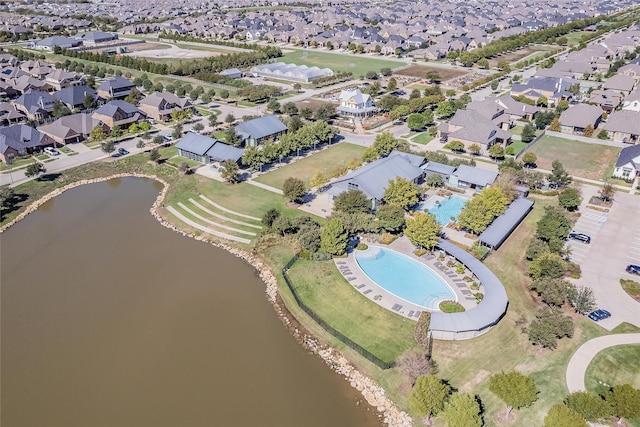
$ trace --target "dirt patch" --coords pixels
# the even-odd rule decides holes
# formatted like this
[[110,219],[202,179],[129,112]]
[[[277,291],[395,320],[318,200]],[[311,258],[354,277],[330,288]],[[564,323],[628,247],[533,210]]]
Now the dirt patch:
[[460,77],[469,73],[468,72],[456,69],[448,68],[433,67],[422,65],[410,65],[410,66],[393,72],[393,74],[402,76],[413,77],[424,79],[428,72],[437,72],[440,76],[442,81],[445,81]]
[[496,416],[496,421],[501,424],[511,424],[515,422],[516,418],[514,413],[512,411],[508,416],[505,410],[504,412],[499,412]]
[[314,98],[311,98],[306,100],[298,102],[295,104],[298,109],[307,108],[308,108],[315,112],[317,108],[321,106],[322,105],[335,105],[330,102],[329,102]]

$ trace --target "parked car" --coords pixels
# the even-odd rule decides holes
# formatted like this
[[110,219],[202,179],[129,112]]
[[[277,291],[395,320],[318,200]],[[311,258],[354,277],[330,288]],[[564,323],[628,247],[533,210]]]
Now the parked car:
[[129,154],[129,151],[124,148],[119,148],[118,151],[119,154],[123,156]]
[[173,138],[169,135],[162,135],[162,139],[166,142],[170,142],[172,139]]
[[592,320],[597,322],[597,321],[611,317],[611,313],[606,310],[601,309],[597,309],[589,314],[588,317]]
[[589,244],[591,240],[590,236],[587,235],[582,233],[570,233],[568,237],[571,239],[580,241],[584,243]]
[[55,156],[60,155],[60,152],[57,150],[53,148],[49,147],[45,147],[44,150],[45,153],[51,156]]
[[631,274],[633,274],[640,275],[640,265],[635,265],[631,264],[627,266],[626,271],[627,272]]
[[147,120],[150,125],[155,125],[156,123],[156,121],[155,120],[150,118],[150,119]]

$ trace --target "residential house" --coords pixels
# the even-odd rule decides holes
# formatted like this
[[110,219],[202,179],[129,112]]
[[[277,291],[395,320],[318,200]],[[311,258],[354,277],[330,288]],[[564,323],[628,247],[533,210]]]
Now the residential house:
[[611,113],[606,122],[600,127],[607,131],[609,138],[616,142],[620,142],[634,144],[638,144],[640,133],[640,111],[622,110]]
[[131,124],[140,122],[146,119],[146,114],[135,106],[122,100],[113,100],[103,105],[92,113],[93,118],[102,122],[111,130],[117,126],[123,129],[128,128]]
[[505,113],[509,116],[512,121],[521,120],[530,121],[534,119],[536,114],[541,110],[541,108],[517,101],[507,94],[498,98],[487,98],[492,100],[502,107]]
[[634,78],[626,75],[618,74],[606,80],[603,84],[602,88],[606,90],[611,90],[619,92],[625,95],[630,94],[633,90],[635,83]]
[[501,129],[489,119],[476,111],[470,110],[458,110],[453,117],[447,122],[441,123],[438,127],[439,135],[441,139],[452,141],[461,141],[467,148],[473,144],[478,144],[485,150],[496,144],[501,144],[508,145],[511,141],[512,134]]
[[624,100],[622,108],[623,110],[640,111],[640,89],[636,89],[636,90],[626,97]]
[[237,163],[239,162],[244,152],[243,149],[225,144],[215,139],[192,132],[188,132],[176,145],[180,156],[206,164],[214,162],[223,162],[227,160],[232,160]]
[[73,72],[69,72],[62,70],[55,69],[46,75],[45,80],[51,87],[58,91],[68,87],[74,86],[78,86],[83,85],[85,81],[83,76],[77,73]]
[[81,41],[66,37],[60,36],[53,36],[41,40],[33,41],[29,43],[29,48],[34,49],[42,50],[53,51],[55,47],[59,47],[64,49],[68,49],[74,47],[80,46],[82,43]]
[[474,101],[465,106],[467,110],[474,111],[478,113],[490,121],[499,128],[506,131],[510,129],[513,125],[509,115],[505,114],[505,108],[493,99],[487,98],[486,100]]
[[590,125],[593,129],[597,128],[602,118],[603,110],[598,106],[583,104],[579,104],[577,105],[573,105],[562,113],[559,120],[561,124],[562,132],[582,135],[585,129]]
[[387,157],[372,162],[332,182],[327,192],[335,198],[340,194],[346,191],[353,190],[361,190],[372,203],[372,209],[375,209],[383,200],[385,191],[390,181],[399,178],[418,183],[423,178],[423,171],[412,156],[419,157],[422,162],[425,162],[423,157],[395,151]]
[[494,183],[498,176],[497,172],[475,167],[464,165],[460,165],[451,175],[449,179],[449,185],[459,188],[465,189],[469,188],[479,191],[486,187],[487,187]]
[[636,81],[636,85],[640,80],[640,64],[629,64],[622,67],[618,70],[618,74],[624,75],[630,77],[631,77]]
[[631,181],[636,177],[640,176],[640,143],[629,147],[626,147],[621,150],[612,175],[615,178]]
[[604,112],[610,113],[617,108],[620,104],[622,100],[622,95],[618,92],[611,90],[594,90],[589,94],[589,98],[586,102],[590,104],[597,105],[601,107]]
[[549,102],[556,103],[560,100],[569,98],[572,95],[566,91],[571,87],[569,82],[562,78],[542,77],[530,78],[526,84],[513,83],[510,94],[514,96],[522,95],[534,101],[536,101],[542,96],[546,97]]
[[47,135],[60,144],[65,144],[81,142],[88,138],[92,130],[97,126],[101,126],[105,132],[109,132],[109,128],[99,120],[94,118],[89,113],[80,113],[62,117],[53,122],[39,127],[38,130]]
[[16,109],[15,105],[7,102],[2,102],[4,103],[0,103],[0,125],[5,126],[3,125],[15,124],[24,120],[26,116],[21,112]]
[[33,90],[28,90],[28,91],[16,99],[12,101],[17,110],[18,110],[25,114],[28,119],[33,120],[41,120],[49,116],[53,110],[54,99],[50,93]]
[[70,86],[52,94],[54,100],[58,100],[67,106],[70,110],[81,109],[85,109],[84,102],[87,95],[91,96],[96,100],[98,100],[97,92],[88,86],[84,85],[78,86]]
[[426,179],[433,175],[440,175],[442,178],[444,183],[448,183],[450,176],[455,172],[455,167],[431,161],[421,166],[424,172],[424,178]]
[[171,93],[165,92],[155,92],[140,100],[139,104],[139,108],[146,113],[148,118],[149,117],[159,121],[167,121],[171,120],[171,114],[175,111],[182,111],[188,109],[193,108],[191,102],[185,97],[179,97]]
[[98,96],[105,100],[112,99],[123,99],[127,97],[130,93],[133,88],[135,88],[135,84],[124,78],[120,76],[117,76],[109,80],[105,81],[98,87],[97,92]]
[[50,137],[31,127],[21,124],[14,125],[0,128],[0,160],[10,165],[16,157],[29,155],[39,151],[42,147],[53,145],[54,141]]
[[342,90],[339,97],[340,104],[337,110],[340,114],[355,117],[367,117],[373,115],[379,110],[374,106],[372,98],[367,94],[363,94],[358,88],[350,90]]
[[238,124],[235,128],[235,133],[242,139],[244,146],[256,146],[270,139],[276,140],[282,135],[286,133],[288,129],[282,122],[272,115],[267,115]]

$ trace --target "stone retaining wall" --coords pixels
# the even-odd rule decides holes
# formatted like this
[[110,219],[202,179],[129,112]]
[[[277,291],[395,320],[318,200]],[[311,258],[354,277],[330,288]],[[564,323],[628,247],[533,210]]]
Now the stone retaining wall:
[[385,395],[385,390],[372,379],[359,371],[337,350],[329,346],[323,344],[306,330],[288,311],[279,295],[277,279],[270,266],[256,254],[232,246],[227,243],[195,235],[182,230],[162,217],[158,210],[163,206],[165,197],[170,186],[166,181],[154,175],[132,174],[124,173],[101,178],[78,181],[55,190],[29,205],[26,209],[13,220],[0,228],[0,234],[36,210],[43,204],[66,191],[82,185],[107,181],[114,178],[133,177],[153,179],[163,184],[163,188],[150,209],[151,214],[164,226],[180,234],[225,250],[235,256],[242,259],[256,269],[261,279],[265,284],[265,291],[267,300],[273,307],[281,321],[286,325],[298,342],[311,352],[317,355],[334,371],[345,378],[351,386],[359,391],[367,402],[379,412],[380,419],[389,427],[412,427],[412,419],[407,413],[400,411],[392,401]]

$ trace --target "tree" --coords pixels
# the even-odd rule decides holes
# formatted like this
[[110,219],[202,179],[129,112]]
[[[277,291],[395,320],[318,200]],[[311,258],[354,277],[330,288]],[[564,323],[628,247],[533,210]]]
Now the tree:
[[97,101],[95,97],[90,94],[92,93],[86,93],[83,102],[83,106],[87,109],[92,109],[97,107]]
[[545,96],[541,96],[537,99],[536,104],[536,106],[545,107],[549,106],[548,105],[548,100]]
[[182,135],[183,128],[182,124],[178,123],[173,127],[172,135],[171,133],[171,135],[173,139],[177,139],[181,137]]
[[228,113],[225,117],[224,122],[230,125],[230,124],[234,123],[236,119],[234,115],[232,113]]
[[529,287],[537,292],[545,303],[551,306],[561,307],[564,303],[570,284],[564,280],[548,278],[542,278],[534,281]]
[[58,118],[72,114],[70,110],[65,104],[58,100],[54,100],[53,105],[52,115],[57,118]]
[[460,394],[455,392],[445,404],[441,417],[445,420],[447,427],[479,427],[483,425],[482,419],[480,415],[481,411],[481,408],[475,396],[469,393]]
[[527,123],[523,128],[522,132],[521,137],[522,142],[528,143],[532,141],[535,137],[535,130],[533,126],[529,123]]
[[485,58],[481,58],[477,63],[478,67],[482,68],[483,69],[489,69],[489,61]]
[[117,138],[123,135],[124,134],[124,130],[119,126],[117,125],[113,127],[110,132],[110,136],[113,138]]
[[486,187],[476,196],[465,204],[458,217],[458,224],[463,228],[470,230],[474,233],[478,234],[485,230],[494,218],[504,213],[509,202],[509,200],[501,189],[496,187]]
[[296,92],[300,92],[301,88],[302,90],[302,85],[299,83],[295,83],[293,84],[293,88]]
[[399,358],[396,365],[399,371],[407,377],[412,387],[415,383],[418,377],[431,374],[433,370],[433,362],[424,354],[417,351],[408,351],[403,354]]
[[383,199],[386,203],[395,204],[406,210],[410,207],[418,203],[420,196],[420,188],[413,182],[398,176],[396,179],[390,181],[385,189],[385,193]]
[[46,167],[42,163],[35,161],[27,166],[24,173],[26,177],[30,177],[35,176],[37,180],[38,179],[39,179],[40,174],[46,173]]
[[379,207],[376,212],[377,224],[379,230],[393,233],[401,231],[405,224],[405,212],[400,206],[392,204],[386,204]]
[[591,288],[584,286],[579,286],[577,287],[569,287],[567,294],[567,298],[569,302],[574,308],[576,312],[584,314],[588,313],[592,311],[596,308],[596,299],[593,291]]
[[391,77],[388,82],[387,85],[387,90],[390,92],[394,92],[397,88],[397,79],[396,81],[395,77]]
[[444,185],[444,180],[440,174],[436,173],[434,173],[427,178],[425,182],[429,187],[435,188],[440,187]]
[[441,118],[447,118],[453,115],[456,111],[456,107],[453,101],[443,101],[439,103],[438,104],[435,111],[436,115]]
[[0,189],[0,221],[4,218],[5,213],[7,213],[14,206],[15,200],[14,202],[15,193],[12,187],[6,186],[2,186]]
[[493,144],[489,149],[489,154],[491,158],[495,159],[499,159],[504,158],[505,153],[504,149],[501,145],[497,144]]
[[558,186],[559,187],[564,187],[572,182],[572,178],[564,168],[562,164],[559,160],[552,161],[552,171],[548,178],[549,182]]
[[152,142],[155,144],[162,144],[164,141],[163,137],[161,135],[157,135],[153,137]]
[[634,388],[628,384],[613,387],[609,392],[605,393],[605,400],[612,406],[612,413],[620,419],[626,418],[630,420],[640,416],[640,390]]
[[321,236],[321,249],[325,252],[332,255],[342,255],[346,250],[348,242],[349,236],[343,225],[342,220],[338,218],[331,218],[322,231]]
[[214,128],[218,125],[219,121],[218,120],[218,116],[214,113],[213,113],[209,116],[208,121],[210,126]]
[[535,153],[528,151],[523,155],[522,159],[523,163],[528,166],[531,167],[535,165],[537,161],[537,157]]
[[262,224],[263,224],[267,227],[270,228],[275,220],[280,216],[280,211],[274,208],[271,208],[264,214],[261,220]]
[[503,372],[494,375],[489,378],[489,390],[506,403],[506,415],[509,416],[513,408],[517,409],[529,406],[536,401],[539,391],[532,378],[517,371],[512,371],[507,373]]
[[359,190],[352,189],[341,193],[334,199],[334,211],[349,213],[355,213],[359,212],[364,213],[368,213],[371,207],[371,203],[365,194]]
[[552,349],[556,349],[558,338],[567,337],[571,338],[573,336],[574,328],[573,320],[569,317],[563,315],[560,309],[555,308],[551,309],[547,308],[543,308],[537,311],[536,318],[530,323],[528,337],[532,344]]
[[416,212],[413,217],[406,219],[406,223],[405,234],[414,245],[427,249],[432,249],[438,242],[439,238],[438,236],[441,231],[442,227],[437,221],[434,215],[423,212]]
[[267,103],[267,107],[266,105],[267,110],[274,112],[279,112],[281,107],[279,102],[274,98],[273,98]]
[[570,394],[565,400],[565,404],[570,408],[579,414],[588,421],[600,423],[612,415],[612,409],[609,403],[602,398],[602,397],[586,391],[579,391]]
[[109,141],[102,143],[101,146],[102,151],[108,154],[110,154],[114,152],[116,148],[114,142],[112,141]]
[[481,150],[480,144],[474,143],[468,147],[467,151],[471,154],[476,156],[480,154]]
[[528,267],[528,272],[533,279],[548,278],[559,278],[565,275],[567,268],[566,263],[561,256],[555,253],[544,253],[532,261],[531,262]]
[[560,206],[568,210],[569,211],[573,211],[577,209],[581,202],[581,197],[577,190],[573,188],[567,188],[560,193],[558,198]]
[[594,133],[594,130],[593,125],[589,124],[586,127],[583,132],[583,136],[588,137],[592,137]]
[[334,106],[330,104],[322,104],[315,110],[314,115],[315,120],[320,121],[326,121],[336,114],[336,111]]
[[441,78],[440,74],[436,71],[430,71],[426,73],[426,79],[428,79],[432,84],[440,81],[442,79]]
[[544,427],[588,427],[588,425],[584,418],[578,413],[564,404],[555,404],[549,411],[544,420]]
[[492,91],[496,91],[498,88],[499,84],[498,80],[493,80],[490,86]]
[[412,90],[409,96],[409,99],[417,99],[421,97],[421,93],[419,89],[412,89]]
[[306,193],[306,187],[304,181],[300,179],[293,177],[289,177],[284,181],[283,188],[283,194],[289,201],[294,202],[298,202]]
[[498,60],[497,67],[498,69],[507,73],[509,73],[511,70],[509,63],[505,60],[500,60],[499,62]]
[[226,181],[233,184],[239,182],[239,177],[238,173],[239,169],[238,163],[230,159],[228,159],[222,163],[221,167],[220,172],[221,177]]
[[152,162],[156,162],[157,163],[160,161],[161,157],[158,147],[154,147],[149,153],[149,158]]
[[204,126],[200,121],[193,126],[193,130],[198,133],[204,130]]
[[616,190],[614,186],[610,183],[609,182],[605,182],[601,190],[600,189],[600,193],[602,200],[607,201],[611,201],[614,195]]
[[433,375],[425,375],[417,378],[416,382],[409,396],[409,405],[412,411],[418,415],[430,418],[438,414],[443,410],[445,403],[451,392],[451,388],[441,380]]
[[421,113],[424,119],[424,126],[428,125],[434,122],[434,115],[432,110],[428,109],[427,109]]
[[464,144],[460,141],[458,141],[454,140],[446,144],[444,147],[445,148],[449,149],[454,152],[463,152],[465,147],[464,148]]
[[373,80],[377,78],[377,74],[375,71],[371,70],[370,70],[365,73],[365,78],[369,80]]
[[401,142],[397,139],[389,132],[383,132],[376,135],[374,142],[370,148],[376,156],[375,158],[384,157],[388,156],[393,150],[398,148],[401,146]]
[[220,90],[219,95],[221,99],[225,99],[229,98],[230,95],[228,90],[224,89],[221,89],[223,90]]
[[132,88],[129,94],[126,96],[125,101],[134,105],[137,105],[139,100],[142,98],[142,94],[135,88]]
[[537,224],[536,236],[548,243],[551,251],[557,253],[561,253],[566,238],[571,230],[572,225],[569,219],[565,213],[559,209],[548,206],[549,207],[545,207],[545,212]]
[[310,120],[313,115],[313,112],[310,108],[306,107],[304,107],[299,110],[299,112],[300,116],[306,120]]
[[558,118],[554,118],[551,123],[550,122],[549,129],[550,131],[559,132],[561,131],[561,124]]
[[190,168],[189,169],[189,165],[187,161],[182,161],[178,166],[179,171],[183,173],[183,174],[187,174]]
[[297,115],[298,113],[298,109],[295,104],[296,103],[290,102],[286,102],[282,107],[282,112],[290,116]]
[[409,116],[407,120],[407,124],[410,130],[415,131],[422,129],[425,125],[425,120],[423,116],[424,115],[418,114],[416,113]]

